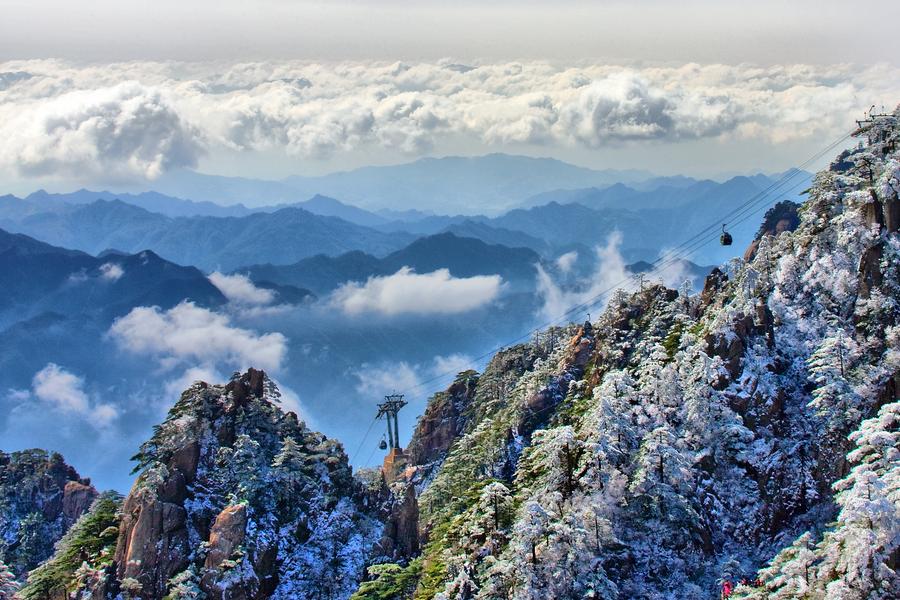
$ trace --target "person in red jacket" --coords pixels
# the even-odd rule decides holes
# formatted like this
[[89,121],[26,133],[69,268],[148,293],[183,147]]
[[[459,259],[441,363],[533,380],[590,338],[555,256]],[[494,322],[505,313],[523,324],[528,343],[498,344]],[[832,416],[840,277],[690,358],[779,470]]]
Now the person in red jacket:
[[731,581],[725,580],[722,585],[722,593],[721,595],[722,599],[726,599],[730,597],[733,592],[733,587]]

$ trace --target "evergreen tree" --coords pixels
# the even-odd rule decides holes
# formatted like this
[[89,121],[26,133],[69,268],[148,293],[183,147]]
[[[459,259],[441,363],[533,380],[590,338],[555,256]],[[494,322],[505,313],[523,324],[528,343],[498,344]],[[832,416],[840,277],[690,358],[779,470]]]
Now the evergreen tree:
[[807,532],[802,535],[790,546],[784,549],[770,562],[768,567],[759,571],[759,577],[763,583],[768,597],[772,600],[803,600],[812,598],[810,586],[814,579],[816,555],[813,550],[813,540],[811,532]]
[[837,482],[834,487],[838,492],[836,498],[841,509],[834,529],[826,534],[818,550],[820,561],[817,571],[817,589],[831,597],[872,600],[884,598],[900,597],[900,580],[891,559],[900,548],[900,530],[897,525],[900,521],[900,401],[883,405],[877,416],[863,422],[857,431],[849,437],[857,446],[847,457],[855,464],[847,477]]
[[13,574],[5,564],[0,560],[0,600],[15,600],[17,597],[17,593],[19,586]]
[[206,594],[200,589],[199,582],[199,578],[196,572],[196,567],[192,566],[178,574],[169,581],[169,592],[164,600],[205,600]]
[[841,330],[824,338],[818,348],[813,352],[808,361],[808,366],[813,380],[817,386],[813,393],[813,399],[810,405],[818,411],[826,420],[829,430],[838,434],[844,433],[853,425],[859,422],[861,414],[861,400],[849,382],[849,373],[856,354],[854,345]]

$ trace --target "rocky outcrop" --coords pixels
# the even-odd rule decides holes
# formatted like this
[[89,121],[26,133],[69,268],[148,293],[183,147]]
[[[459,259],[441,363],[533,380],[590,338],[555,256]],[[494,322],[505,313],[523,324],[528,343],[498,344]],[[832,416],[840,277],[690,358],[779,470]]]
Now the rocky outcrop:
[[19,577],[52,555],[54,545],[77,520],[88,510],[99,494],[87,478],[82,478],[75,469],[66,463],[61,455],[37,449],[8,453],[0,452],[0,504],[4,509],[0,514],[0,540],[7,542],[0,545],[0,560],[8,566]]
[[222,586],[223,564],[226,560],[234,558],[235,553],[244,542],[247,524],[247,511],[245,505],[235,505],[224,508],[217,517],[210,531],[208,543],[208,552],[204,565],[204,574],[201,585],[205,592],[216,597],[243,598],[247,596],[244,592],[233,590],[227,595],[222,594],[228,586]]
[[115,561],[118,565],[118,577],[120,581],[126,578],[136,579],[142,586],[142,593],[149,598],[158,598],[165,594],[168,580],[187,566],[190,549],[186,519],[186,512],[182,506],[160,499],[160,487],[155,490],[145,487],[145,482],[140,482],[125,501],[115,557]]
[[700,296],[699,310],[701,311],[710,305],[717,296],[718,292],[724,288],[728,281],[728,276],[720,269],[716,266],[707,276],[705,280],[703,289]]
[[799,205],[793,202],[785,200],[778,203],[768,210],[758,231],[753,240],[744,253],[744,260],[750,262],[755,256],[761,240],[765,236],[777,236],[784,232],[793,231],[798,227],[800,220],[798,211]]
[[419,419],[406,452],[411,465],[423,465],[442,458],[455,440],[463,431],[467,422],[464,412],[474,399],[478,376],[474,371],[466,371],[458,375],[456,379],[445,391],[435,394],[430,401],[424,413]]
[[[313,589],[327,597],[345,597],[362,573],[362,557],[339,556],[338,548],[351,544],[372,545],[381,533],[374,519],[360,507],[360,495],[341,446],[302,424],[293,413],[284,413],[277,405],[279,394],[273,382],[262,371],[251,369],[221,386],[198,382],[186,391],[138,455],[142,472],[124,504],[114,559],[117,568],[113,584],[138,581],[141,600],[159,600],[172,592],[173,583],[202,591],[208,600],[257,600],[281,593],[281,597],[314,597]],[[415,547],[403,530],[399,547],[407,549]]]
[[889,197],[884,200],[883,204],[883,208],[885,223],[885,228],[888,233],[895,233],[900,231],[900,200],[896,197]]
[[420,536],[419,527],[419,509],[414,484],[405,482],[399,482],[391,486],[389,499],[383,519],[385,524],[382,540],[379,545],[380,554],[395,560],[413,557],[418,553]]
[[72,524],[83,514],[88,510],[98,494],[97,490],[92,486],[80,480],[71,480],[66,482],[63,492],[62,505],[62,513],[67,523]]
[[883,280],[881,268],[881,264],[884,252],[883,242],[879,242],[865,250],[860,260],[858,286],[858,293],[861,298],[868,298],[874,288],[880,286]]

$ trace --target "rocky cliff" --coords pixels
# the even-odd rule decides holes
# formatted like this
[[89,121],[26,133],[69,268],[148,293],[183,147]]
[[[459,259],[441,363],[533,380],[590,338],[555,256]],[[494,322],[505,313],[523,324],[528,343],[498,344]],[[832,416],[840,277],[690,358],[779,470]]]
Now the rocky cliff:
[[52,555],[54,545],[90,506],[98,494],[88,479],[82,478],[74,468],[65,463],[62,455],[37,449],[8,453],[0,452],[0,561],[9,566],[13,574],[19,578]]
[[[95,551],[85,552],[82,568],[55,567],[52,585],[29,580],[29,598],[50,598],[46,590],[64,588],[79,597],[153,600],[183,598],[246,600],[266,598],[346,598],[356,588],[367,556],[383,532],[376,508],[365,510],[365,492],[353,477],[341,445],[307,428],[295,415],[278,407],[279,391],[265,373],[252,369],[219,386],[199,381],[185,391],[137,455],[139,476],[130,493],[114,511],[113,541],[94,540]],[[63,544],[49,564],[70,565],[64,554],[72,544]]]

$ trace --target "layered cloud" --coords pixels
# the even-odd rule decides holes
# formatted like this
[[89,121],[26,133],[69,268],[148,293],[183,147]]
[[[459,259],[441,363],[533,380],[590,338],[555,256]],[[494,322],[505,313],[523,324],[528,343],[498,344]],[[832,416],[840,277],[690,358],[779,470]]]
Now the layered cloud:
[[371,313],[391,316],[407,314],[423,315],[434,314],[456,314],[466,312],[488,304],[499,296],[503,279],[498,275],[457,278],[451,276],[449,270],[443,269],[424,274],[415,273],[407,266],[389,276],[370,277],[365,283],[350,282],[335,291],[331,301],[348,315]]
[[416,64],[271,62],[230,65],[168,62],[77,66],[57,61],[12,61],[0,64],[0,165],[26,175],[50,173],[103,173],[110,176],[152,178],[169,169],[195,165],[203,150],[276,151],[306,158],[324,158],[346,150],[385,149],[413,156],[463,142],[474,152],[511,144],[537,147],[596,148],[621,144],[714,138],[761,139],[774,142],[837,134],[873,100],[892,101],[900,95],[900,70],[890,66],[772,66],[726,65],[638,66],[592,65],[564,66],[541,62],[459,65],[446,62]]
[[242,369],[252,366],[276,373],[281,368],[287,349],[287,340],[281,333],[271,333],[261,334],[233,325],[228,317],[185,301],[175,307],[165,311],[155,307],[139,307],[114,322],[109,331],[111,338],[123,348],[131,352],[155,357],[163,368],[171,368],[180,365],[211,371],[211,365]]

